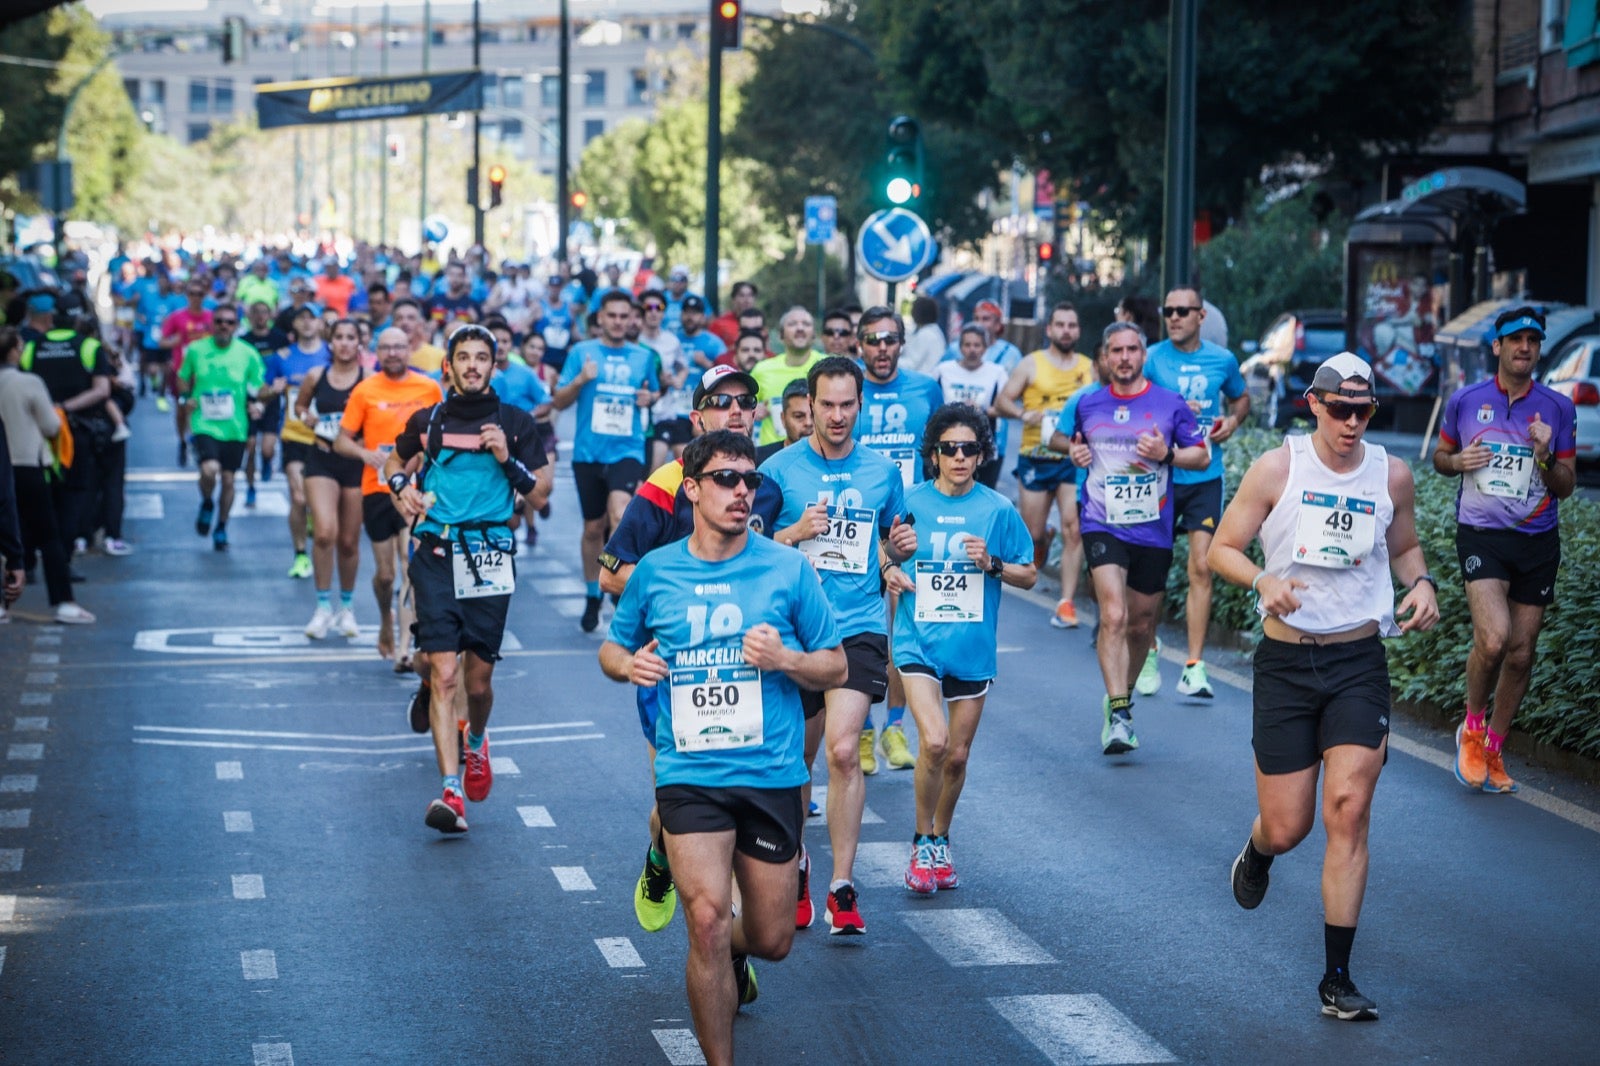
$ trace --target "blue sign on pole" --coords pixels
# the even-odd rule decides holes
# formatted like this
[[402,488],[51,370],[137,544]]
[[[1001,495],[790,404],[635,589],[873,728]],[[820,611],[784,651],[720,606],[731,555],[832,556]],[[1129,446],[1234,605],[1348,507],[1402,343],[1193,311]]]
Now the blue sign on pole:
[[832,239],[836,234],[837,202],[835,197],[827,195],[806,197],[804,204],[805,228],[805,238],[807,245],[823,244]]
[[868,274],[881,281],[896,283],[908,280],[916,275],[933,261],[937,248],[926,222],[912,211],[898,207],[877,212],[868,218],[860,230],[857,241],[858,258]]

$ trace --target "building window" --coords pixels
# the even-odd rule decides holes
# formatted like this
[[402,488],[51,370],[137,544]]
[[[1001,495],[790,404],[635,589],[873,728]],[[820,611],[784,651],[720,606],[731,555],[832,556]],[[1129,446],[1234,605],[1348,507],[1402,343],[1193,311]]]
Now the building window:
[[258,86],[265,84],[270,84],[276,80],[271,75],[256,75],[253,79],[253,85]]
[[1561,49],[1563,45],[1563,38],[1567,4],[1567,0],[1542,0],[1541,5],[1542,50],[1547,52]]
[[501,105],[507,109],[521,111],[525,106],[524,83],[522,76],[504,76],[500,82],[500,91]]
[[635,68],[631,73],[627,99],[628,106],[642,106],[649,103],[650,95],[649,72],[642,68]]
[[696,23],[692,22],[679,22],[676,27],[676,35],[679,40],[687,40],[692,39],[695,35],[697,27]]
[[231,115],[234,109],[234,87],[232,78],[219,79],[213,87],[212,98],[212,109],[214,113]]
[[560,82],[560,74],[545,74],[540,81],[540,94],[541,106],[549,111],[559,108]]
[[649,41],[652,35],[651,31],[652,27],[650,23],[646,22],[636,22],[630,24],[628,29],[629,35],[629,39],[633,41]]
[[140,103],[140,83],[138,79],[133,79],[125,78],[123,81],[124,88],[130,100],[136,105]]
[[500,106],[500,96],[499,79],[496,74],[486,73],[483,77],[483,107],[488,108],[494,108]]
[[209,110],[209,97],[208,88],[205,82],[200,80],[192,80],[189,84],[189,98],[188,109],[191,113],[204,114]]
[[585,119],[583,125],[583,144],[587,145],[605,133],[605,123],[603,119]]
[[193,144],[206,140],[210,136],[211,127],[210,123],[190,123],[187,127],[187,137],[188,143]]
[[586,74],[586,81],[584,91],[584,105],[592,107],[604,107],[606,102],[606,72],[602,70],[588,70]]
[[145,101],[149,103],[165,105],[166,101],[165,84],[164,79],[151,79],[144,82]]

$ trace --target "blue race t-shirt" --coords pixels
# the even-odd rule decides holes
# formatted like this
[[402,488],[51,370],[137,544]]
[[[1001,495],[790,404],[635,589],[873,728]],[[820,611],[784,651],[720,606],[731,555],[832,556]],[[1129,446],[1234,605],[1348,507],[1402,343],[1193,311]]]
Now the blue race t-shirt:
[[[1208,439],[1213,423],[1227,413],[1222,399],[1236,400],[1245,393],[1246,386],[1236,358],[1226,348],[1204,340],[1195,352],[1181,352],[1167,339],[1149,347],[1144,371],[1146,378],[1161,387],[1175,392],[1189,402],[1199,427]],[[1223,477],[1222,444],[1211,443],[1209,447],[1210,459],[1208,466],[1201,470],[1173,469],[1172,474],[1175,484],[1190,484],[1214,480]]]
[[1203,436],[1186,401],[1176,393],[1147,382],[1140,391],[1130,396],[1119,395],[1114,388],[1104,388],[1079,399],[1073,431],[1082,433],[1093,454],[1081,507],[1081,532],[1109,533],[1128,544],[1167,549],[1172,548],[1174,515],[1166,465],[1142,458],[1136,452],[1137,437],[1156,429],[1170,448],[1180,448],[1202,444]]
[[807,507],[819,502],[829,506],[833,523],[829,536],[801,542],[797,547],[813,559],[843,636],[887,632],[887,614],[882,595],[879,568],[879,537],[890,529],[894,518],[904,516],[904,491],[901,476],[894,464],[869,448],[857,444],[843,460],[824,459],[809,438],[772,455],[760,468],[781,492],[783,501],[776,527],[781,530],[795,523]]
[[1535,381],[1524,396],[1512,402],[1495,377],[1455,391],[1446,404],[1440,431],[1441,441],[1459,449],[1482,443],[1496,452],[1489,468],[1461,475],[1457,499],[1457,519],[1462,524],[1534,534],[1554,529],[1558,526],[1558,501],[1548,490],[1534,463],[1532,442],[1527,430],[1536,415],[1552,429],[1550,449],[1554,458],[1573,458],[1576,454],[1575,407],[1571,399]]
[[530,413],[538,406],[551,402],[551,396],[535,372],[524,364],[512,361],[503,369],[497,370],[491,380],[491,386],[504,402]]
[[659,392],[656,353],[641,345],[631,344],[613,348],[596,339],[571,346],[558,381],[558,388],[577,380],[587,359],[597,363],[600,373],[582,386],[576,405],[576,429],[572,461],[608,464],[629,458],[644,459],[648,409],[637,406],[635,393],[643,386]]
[[[679,751],[675,740],[673,686],[680,686],[680,699],[689,701],[688,686],[723,681],[722,693],[753,680],[743,658],[743,635],[756,624],[772,624],[788,649],[810,652],[838,646],[841,639],[830,607],[814,572],[799,552],[750,535],[742,552],[730,559],[712,563],[695,557],[684,539],[645,555],[627,584],[610,626],[608,639],[631,650],[658,639],[657,652],[671,667],[670,681],[657,687],[661,712],[656,721],[656,785],[691,785],[710,788],[793,788],[804,784],[810,775],[804,761],[804,716],[797,684],[782,671],[760,671],[761,740],[753,746]],[[747,702],[750,689],[744,688],[739,698]]]
[[[996,673],[997,618],[1002,596],[1002,582],[978,570],[968,559],[965,544],[971,538],[983,541],[991,555],[1009,564],[1033,562],[1033,540],[1015,507],[1000,493],[976,483],[962,496],[946,496],[931,480],[913,487],[906,495],[906,509],[915,516],[919,542],[916,554],[900,566],[918,586],[918,592],[901,593],[895,616],[893,648],[895,665],[921,664],[930,667],[940,676],[972,681],[990,680]],[[981,618],[969,620],[973,607],[981,605]],[[920,603],[925,592],[938,599],[933,602]],[[941,621],[946,612],[963,620]]]
[[[1074,392],[1065,402],[1058,420],[1058,425],[1062,427],[1071,427],[1075,425],[1077,409],[1082,398],[1105,387],[1098,381],[1093,381]],[[1088,469],[1078,467],[1074,464],[1075,482],[1080,492],[1088,477]]]
[[685,355],[694,366],[706,368],[727,352],[727,345],[717,336],[703,329],[692,337],[680,336],[680,341]]
[[900,471],[903,485],[909,487],[925,479],[920,449],[928,418],[943,402],[943,388],[935,378],[909,370],[899,370],[894,379],[885,383],[876,383],[870,377],[864,380],[861,412],[855,426],[855,438],[892,461]]

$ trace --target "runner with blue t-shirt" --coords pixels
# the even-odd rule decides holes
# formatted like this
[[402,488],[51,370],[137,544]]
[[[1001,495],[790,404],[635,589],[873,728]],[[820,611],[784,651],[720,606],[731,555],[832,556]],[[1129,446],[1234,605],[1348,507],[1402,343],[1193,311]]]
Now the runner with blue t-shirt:
[[569,352],[552,401],[558,411],[577,404],[576,430],[571,463],[584,524],[580,548],[587,595],[581,626],[586,633],[598,627],[601,598],[598,561],[609,529],[615,529],[645,473],[645,454],[649,409],[659,398],[658,359],[652,350],[626,340],[634,305],[628,295],[614,292],[605,296],[597,315],[601,337],[574,345]]
[[[679,326],[675,334],[681,343],[684,355],[689,359],[692,369],[701,370],[709,368],[715,361],[726,353],[727,347],[721,338],[706,330],[707,308],[704,298],[691,294],[682,299]],[[664,323],[662,329],[667,332],[673,332]]]
[[[297,419],[287,418],[274,428],[281,436],[281,465],[289,493],[288,525],[294,554],[288,576],[299,579],[312,577],[313,566],[307,550],[307,501],[304,482],[304,472],[316,449],[314,432]],[[295,393],[312,370],[328,367],[332,360],[331,349],[323,338],[321,321],[310,307],[301,307],[292,319],[295,341],[278,353],[264,356],[266,383],[281,397]]]
[[911,857],[904,879],[908,890],[924,895],[959,885],[950,850],[949,832],[955,806],[965,783],[968,756],[990,684],[996,673],[997,625],[1003,583],[1027,590],[1037,581],[1031,536],[1017,509],[1004,497],[975,480],[978,468],[992,455],[993,441],[987,417],[969,404],[940,406],[929,419],[920,449],[922,459],[936,474],[907,492],[906,507],[916,524],[928,531],[910,560],[884,570],[888,587],[900,597],[893,628],[893,653],[919,733],[919,756],[915,784],[915,826]]
[[1178,394],[1154,385],[1144,376],[1145,337],[1133,323],[1113,322],[1103,331],[1104,363],[1111,379],[1108,387],[1080,398],[1070,440],[1059,428],[1050,441],[1053,450],[1068,450],[1074,463],[1089,470],[1079,514],[1083,541],[1099,608],[1100,622],[1096,650],[1107,693],[1103,709],[1102,747],[1107,756],[1137,749],[1131,719],[1132,665],[1142,663],[1152,643],[1171,561],[1173,538],[1173,503],[1168,483],[1169,466],[1201,470],[1208,460],[1204,438],[1186,402]]
[[[1161,311],[1169,339],[1150,346],[1145,374],[1154,384],[1183,396],[1207,440],[1210,459],[1204,470],[1173,470],[1174,527],[1188,536],[1186,623],[1187,659],[1176,689],[1180,696],[1202,699],[1214,698],[1203,659],[1212,598],[1212,575],[1207,559],[1211,538],[1223,512],[1224,498],[1222,443],[1231,437],[1249,414],[1250,399],[1236,358],[1226,348],[1201,339],[1201,325],[1207,314],[1199,291],[1187,285],[1170,290]],[[1160,688],[1158,647],[1151,648],[1135,686],[1140,695],[1154,695]]]
[[[864,373],[862,411],[855,427],[855,438],[897,465],[905,489],[923,481],[925,475],[919,450],[929,415],[943,403],[943,389],[935,378],[898,367],[904,342],[904,323],[889,307],[875,306],[864,310],[857,324],[856,336]],[[916,764],[905,737],[902,723],[906,710],[906,697],[897,672],[891,667],[889,674],[888,709],[881,738],[873,727],[869,713],[860,740],[858,754],[863,774],[872,775],[879,771],[874,742],[879,743],[886,763],[893,769],[912,769]],[[891,592],[888,602],[890,632],[894,629],[896,598]]]
[[[799,547],[817,569],[840,629],[849,664],[849,678],[824,692],[803,693],[808,719],[817,719],[824,707],[829,779],[826,809],[834,869],[825,911],[833,934],[859,934],[865,931],[852,878],[866,791],[859,756],[860,735],[872,703],[883,700],[887,690],[887,618],[881,588],[883,562],[901,562],[916,552],[917,533],[904,519],[904,493],[901,475],[893,463],[853,439],[862,398],[863,374],[860,365],[846,357],[829,356],[813,365],[806,376],[814,414],[813,435],[771,456],[761,469],[778,484],[784,498],[775,539],[781,544]],[[808,743],[817,726],[808,725]]]
[[[747,956],[781,959],[788,953],[794,933],[791,910],[804,811],[800,786],[807,781],[800,688],[825,689],[844,682],[848,669],[833,611],[814,570],[800,553],[749,533],[750,506],[763,475],[754,469],[754,447],[746,434],[719,430],[696,439],[685,450],[682,483],[694,506],[694,529],[689,537],[651,552],[640,561],[619,603],[598,659],[608,678],[658,690],[656,793],[668,858],[688,915],[687,983],[698,1040],[709,1062],[732,1062],[734,1014],[759,991]],[[734,915],[732,891],[737,881],[741,910]]]
[[1467,659],[1465,720],[1457,732],[1456,778],[1463,786],[1503,794],[1519,788],[1503,767],[1502,745],[1526,692],[1545,609],[1553,602],[1561,555],[1558,501],[1571,495],[1576,485],[1576,410],[1572,399],[1534,380],[1545,333],[1545,315],[1532,306],[1510,308],[1496,318],[1493,350],[1499,364],[1493,378],[1455,391],[1446,404],[1433,463],[1438,473],[1461,477],[1457,500],[1457,545],[1473,627],[1473,642]]

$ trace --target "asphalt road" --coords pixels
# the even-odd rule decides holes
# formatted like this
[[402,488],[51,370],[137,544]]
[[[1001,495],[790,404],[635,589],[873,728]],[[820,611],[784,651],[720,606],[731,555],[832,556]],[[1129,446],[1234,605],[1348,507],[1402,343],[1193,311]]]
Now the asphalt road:
[[[603,680],[594,658],[600,637],[581,634],[576,502],[565,474],[539,547],[523,557],[491,733],[498,774],[492,797],[469,810],[470,834],[446,839],[421,824],[438,782],[429,745],[404,724],[408,688],[365,642],[300,637],[313,604],[309,582],[290,581],[281,479],[232,523],[233,551],[219,555],[192,532],[193,481],[171,467],[169,423],[140,407],[127,558],[82,557],[81,601],[101,617],[93,628],[48,626],[38,588],[0,640],[0,1063],[685,1063],[698,1061],[682,985],[685,943],[681,920],[656,935],[641,932],[631,910],[651,792],[630,689]],[[912,829],[912,775],[886,772],[871,779],[858,875],[867,936],[831,939],[819,921],[781,964],[758,964],[761,995],[737,1023],[740,1060],[752,1063],[1594,1062],[1600,918],[1600,803],[1591,789],[1512,759],[1525,790],[1514,798],[1465,793],[1448,773],[1448,737],[1400,719],[1373,813],[1371,879],[1352,972],[1383,1010],[1377,1024],[1343,1024],[1319,1016],[1321,831],[1274,865],[1271,892],[1257,912],[1237,908],[1227,874],[1254,812],[1246,664],[1215,655],[1216,701],[1186,706],[1172,693],[1178,667],[1166,662],[1163,691],[1135,708],[1141,750],[1113,760],[1098,752],[1100,685],[1086,632],[1048,628],[1049,594],[1005,599],[1000,668],[951,838],[963,885],[925,900],[899,887]],[[829,851],[820,819],[811,820],[819,910]],[[357,618],[375,618],[363,575]]]

